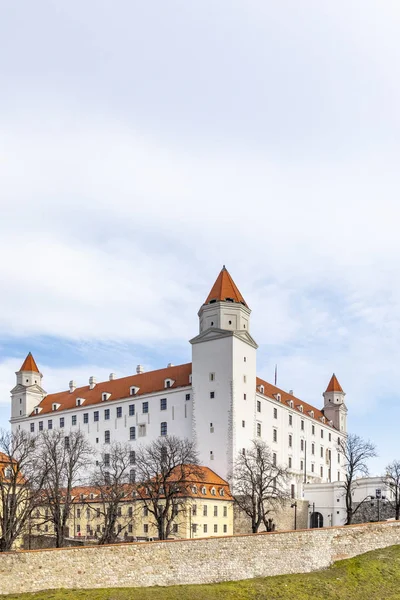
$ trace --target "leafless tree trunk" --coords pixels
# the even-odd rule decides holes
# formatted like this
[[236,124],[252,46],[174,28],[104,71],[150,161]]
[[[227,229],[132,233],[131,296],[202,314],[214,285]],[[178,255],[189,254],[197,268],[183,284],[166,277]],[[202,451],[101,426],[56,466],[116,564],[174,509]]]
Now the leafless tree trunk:
[[[91,511],[99,510],[103,525],[103,530],[99,540],[99,545],[112,543],[116,541],[117,535],[116,530],[119,513],[125,503],[126,499],[130,497],[130,507],[133,502],[132,491],[133,487],[130,483],[130,473],[135,460],[135,453],[128,444],[115,443],[108,449],[103,449],[101,460],[98,465],[91,480],[91,488],[93,491],[95,502],[89,504]],[[122,530],[130,523],[125,514],[125,519],[119,519],[119,525],[125,524]]]
[[54,527],[56,539],[56,547],[63,547],[66,525],[73,502],[71,491],[73,487],[83,482],[87,470],[90,465],[93,452],[85,436],[80,430],[68,432],[68,436],[61,430],[45,431],[37,437],[39,446],[38,461],[38,466],[45,474],[42,491],[43,501],[50,510],[50,519]]
[[263,441],[253,440],[250,448],[246,450],[245,454],[241,453],[238,455],[229,478],[231,482],[234,501],[241,511],[251,519],[252,532],[257,533],[262,522],[267,530],[271,530],[272,524],[270,517],[270,513],[285,502],[289,497],[287,486],[288,476],[288,470],[275,463],[271,449]]
[[394,501],[392,501],[395,511],[395,517],[398,521],[400,517],[400,461],[395,460],[386,467],[386,474],[384,480],[388,486],[393,492],[394,496]]
[[38,505],[40,501],[40,493],[45,473],[37,469],[35,439],[23,431],[12,432],[0,431],[0,551],[7,551],[11,550],[16,539],[27,530],[32,512]]
[[338,451],[343,458],[346,470],[345,480],[342,486],[344,491],[346,506],[346,525],[351,525],[355,511],[353,505],[353,491],[356,484],[355,480],[357,476],[368,476],[368,467],[367,463],[369,459],[377,456],[376,447],[372,442],[366,441],[356,434],[349,434],[345,439],[341,439],[338,447]]
[[142,446],[136,453],[136,464],[137,492],[143,506],[147,508],[157,527],[159,539],[164,540],[170,536],[173,521],[185,508],[187,497],[191,495],[191,488],[195,482],[201,482],[203,478],[203,472],[199,465],[198,456],[194,442],[174,436],[167,436],[156,440],[146,446]]

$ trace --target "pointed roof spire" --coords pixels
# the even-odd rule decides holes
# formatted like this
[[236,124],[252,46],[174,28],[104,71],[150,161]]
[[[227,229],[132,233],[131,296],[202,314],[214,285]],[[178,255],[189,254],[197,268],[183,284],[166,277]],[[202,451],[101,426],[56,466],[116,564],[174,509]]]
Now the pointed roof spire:
[[29,352],[27,356],[20,369],[20,371],[26,371],[35,372],[39,373],[39,370],[31,352]]
[[223,301],[227,300],[242,304],[248,307],[243,297],[234,282],[224,264],[223,267],[214,284],[204,304],[207,304],[213,301]]
[[339,392],[344,393],[342,388],[335,374],[333,372],[333,374],[326,390],[326,392]]

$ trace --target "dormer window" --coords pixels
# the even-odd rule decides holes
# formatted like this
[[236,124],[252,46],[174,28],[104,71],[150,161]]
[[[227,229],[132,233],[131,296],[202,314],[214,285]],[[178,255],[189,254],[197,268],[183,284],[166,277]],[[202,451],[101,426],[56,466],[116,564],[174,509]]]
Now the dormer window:
[[55,411],[60,407],[60,404],[56,403],[53,403],[52,406],[52,410]]
[[277,401],[281,402],[281,394],[279,393],[277,393],[276,396]]
[[11,479],[12,475],[12,470],[10,466],[9,466],[5,468],[4,473],[6,479]]
[[90,493],[90,499],[93,500],[94,498],[94,494],[92,493]]
[[41,407],[35,407],[34,412],[34,414],[40,414],[38,413],[42,410]]
[[303,405],[299,405],[299,410],[302,414],[303,412]]
[[165,388],[169,388],[173,386],[172,385],[176,382],[175,381],[169,378],[164,380],[164,386]]
[[193,485],[195,486],[192,486],[192,493],[197,494],[197,486]]
[[135,386],[131,386],[130,389],[130,395],[133,396],[137,394],[140,388]]
[[109,399],[111,395],[110,393],[104,392],[102,394],[102,401],[105,401]]
[[312,409],[310,412],[310,415],[313,419],[314,417],[314,412]]
[[78,406],[78,407],[82,405],[85,401],[85,399],[83,398],[78,397],[77,399],[76,397],[76,406]]
[[290,408],[293,408],[293,401],[291,400],[290,399],[289,404]]
[[322,422],[325,423],[325,419],[326,420],[324,416],[322,416],[321,419]]
[[190,374],[189,377],[189,383],[192,384],[192,374]]
[[220,496],[224,496],[225,494],[225,492],[223,488],[222,487],[219,491]]
[[260,393],[264,394],[264,389],[265,389],[263,385],[261,385],[260,388]]
[[216,490],[213,486],[211,489],[211,493],[214,497],[216,494]]
[[201,489],[201,493],[204,495],[206,495],[206,488],[204,485]]

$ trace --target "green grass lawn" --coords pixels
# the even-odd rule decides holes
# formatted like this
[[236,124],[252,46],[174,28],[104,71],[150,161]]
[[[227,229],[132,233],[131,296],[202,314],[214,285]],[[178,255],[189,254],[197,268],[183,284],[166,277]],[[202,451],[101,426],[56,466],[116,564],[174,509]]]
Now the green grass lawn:
[[400,546],[393,546],[388,548],[371,552],[355,558],[338,562],[328,569],[310,574],[290,575],[240,581],[235,582],[205,585],[178,586],[161,588],[125,588],[90,590],[62,590],[41,592],[33,594],[12,595],[6,596],[7,600],[15,599],[28,600],[189,600],[231,600],[363,600],[400,599]]

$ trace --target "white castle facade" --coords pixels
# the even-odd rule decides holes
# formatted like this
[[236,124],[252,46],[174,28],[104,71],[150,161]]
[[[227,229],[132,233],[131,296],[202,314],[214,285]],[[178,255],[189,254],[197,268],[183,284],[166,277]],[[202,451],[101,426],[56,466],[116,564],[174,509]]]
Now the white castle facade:
[[11,392],[11,429],[19,428],[34,433],[44,429],[62,429],[66,432],[78,428],[85,432],[91,444],[100,450],[114,441],[130,443],[133,451],[141,443],[147,444],[159,436],[173,435],[195,439],[202,463],[226,479],[239,452],[244,452],[255,438],[263,440],[270,446],[277,464],[288,465],[291,475],[291,497],[303,497],[303,483],[325,483],[344,480],[344,469],[337,451],[338,440],[346,435],[346,416],[345,395],[334,374],[324,394],[324,407],[320,410],[257,377],[257,345],[250,332],[250,309],[224,266],[199,313],[199,334],[190,341],[192,348],[192,362],[145,373],[139,364],[135,375],[118,378],[112,372],[108,381],[98,382],[91,376],[88,385],[78,388],[73,380],[67,390],[49,394],[42,388],[42,375],[30,353],[17,374],[17,383]]

